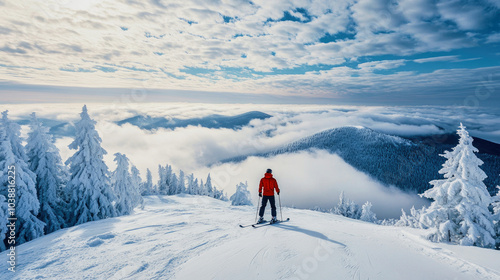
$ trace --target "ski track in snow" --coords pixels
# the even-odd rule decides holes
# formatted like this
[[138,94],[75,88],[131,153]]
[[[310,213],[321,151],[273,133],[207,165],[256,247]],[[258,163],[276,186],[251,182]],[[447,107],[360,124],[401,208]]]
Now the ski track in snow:
[[[291,217],[291,221],[259,228],[240,228],[238,224],[247,224],[255,218],[255,207],[233,207],[229,203],[203,197],[185,195],[168,197],[156,196],[147,197],[145,210],[137,209],[133,215],[93,222],[58,231],[17,247],[17,273],[0,270],[0,279],[294,279],[500,279],[500,270],[497,263],[500,258],[500,251],[428,242],[422,237],[426,231],[416,229],[380,226],[333,215],[306,210],[285,209],[284,217]],[[7,255],[2,253],[0,261],[6,263]]]

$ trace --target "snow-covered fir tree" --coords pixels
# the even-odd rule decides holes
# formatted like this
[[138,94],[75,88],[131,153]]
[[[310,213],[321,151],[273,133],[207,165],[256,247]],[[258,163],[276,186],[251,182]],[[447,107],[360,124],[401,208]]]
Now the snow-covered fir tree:
[[410,211],[410,212],[409,216],[404,210],[405,209],[401,209],[402,213],[401,217],[400,217],[399,221],[397,221],[395,225],[398,226],[406,226],[416,228],[422,228],[422,226],[420,222],[420,218],[421,214],[422,213],[426,211],[426,208],[424,206],[421,210],[416,210],[414,206],[413,206]]
[[174,173],[173,172],[171,179],[171,186],[170,191],[171,189],[171,195],[179,194],[177,192],[179,189],[179,185],[178,187],[179,182],[176,174]]
[[177,194],[186,193],[186,184],[185,175],[183,171],[181,169],[179,172],[178,187],[176,193]]
[[252,205],[250,193],[248,190],[248,183],[246,182],[244,183],[240,182],[236,187],[236,191],[230,198],[231,204],[235,206],[246,205]]
[[214,188],[214,198],[224,201],[228,201],[230,199],[228,199],[226,194],[221,190],[218,190],[215,186]]
[[0,132],[0,175],[0,185],[1,195],[8,197],[7,193],[10,175],[8,171],[13,165],[15,169],[16,197],[16,216],[17,220],[16,237],[17,244],[21,244],[39,237],[44,234],[44,228],[45,224],[37,217],[40,207],[36,190],[36,175],[29,168],[25,151],[21,143],[20,132],[20,126],[12,122],[8,119],[8,111],[3,111]]
[[199,194],[203,196],[207,196],[208,192],[206,190],[206,186],[204,182],[203,183],[203,179],[200,179],[199,190]]
[[131,172],[132,182],[135,187],[140,191],[138,192],[142,192],[143,188],[143,184],[142,179],[140,175],[140,172],[136,166],[132,164],[131,167]]
[[492,203],[494,216],[493,218],[494,220],[496,236],[496,249],[499,250],[500,248],[500,186],[497,186],[498,190],[498,192],[494,199],[494,202]]
[[186,192],[187,194],[191,194],[191,195],[195,194],[194,180],[194,176],[193,174],[189,174],[186,179],[187,183]]
[[214,197],[213,192],[213,188],[212,184],[211,177],[210,173],[209,173],[206,180],[205,186],[205,190],[207,194],[206,195],[210,197]]
[[0,196],[0,252],[5,250],[6,248],[5,244],[4,243],[8,229],[7,227],[9,215],[8,214],[8,204],[6,199],[1,193]]
[[4,169],[5,167],[3,163],[5,160],[5,156],[7,155],[6,150],[10,149],[10,145],[6,139],[5,131],[2,125],[0,123],[0,165],[3,169],[0,169],[0,184],[1,182],[0,189],[0,252],[6,249],[4,242],[6,237],[8,220],[9,216],[7,210],[8,212],[8,204],[7,200],[8,196],[8,179],[5,186],[4,177],[6,171],[8,174],[8,169]]
[[220,191],[215,187],[214,186],[213,193],[213,197],[216,199],[221,199],[223,195],[224,194]]
[[10,143],[11,147],[11,151],[15,157],[21,159],[25,162],[28,162],[28,158],[25,151],[25,147],[23,145],[20,137],[21,133],[21,129],[19,125],[11,121],[8,117],[8,111],[2,111],[2,126],[5,131],[5,135],[6,139]]
[[459,144],[450,151],[446,151],[442,156],[447,159],[439,173],[444,175],[444,179],[434,180],[429,183],[434,186],[421,195],[433,200],[432,204],[421,216],[420,221],[424,225],[434,230],[428,237],[433,241],[446,241],[468,246],[493,247],[495,242],[492,216],[488,209],[491,202],[491,198],[483,181],[488,176],[478,167],[484,163],[475,155],[478,151],[472,144],[473,140],[461,123],[457,132],[460,137]]
[[197,178],[195,178],[193,182],[193,195],[200,195],[200,190],[199,183]]
[[116,158],[113,160],[117,162],[117,166],[116,170],[112,174],[112,183],[116,198],[115,208],[118,215],[126,215],[130,214],[135,207],[141,204],[142,198],[140,195],[138,186],[134,184],[131,174],[129,172],[129,160],[124,154],[118,153],[113,154]]
[[172,169],[171,165],[168,165],[168,163],[165,167],[165,171],[166,189],[165,194],[167,195],[171,195],[172,193],[171,189],[172,187],[171,181],[172,175]]
[[371,202],[369,202],[367,201],[362,207],[360,218],[360,220],[373,223],[376,221],[377,221],[376,214],[372,212],[371,208],[372,206]]
[[359,219],[361,212],[359,206],[353,201],[345,197],[344,192],[342,191],[339,197],[339,201],[337,206],[332,209],[332,213],[354,219]]
[[148,167],[146,174],[146,181],[143,186],[142,193],[140,194],[145,195],[151,195],[154,193],[153,186],[152,174],[149,168]]
[[116,211],[112,203],[115,198],[110,183],[109,171],[102,157],[107,153],[101,146],[102,141],[95,128],[96,122],[89,117],[86,105],[82,108],[81,119],[75,124],[76,132],[75,140],[68,147],[77,150],[65,163],[70,166],[70,178],[67,187],[71,195],[69,206],[71,213],[70,225],[75,225],[116,216]]
[[29,167],[36,175],[36,189],[40,207],[38,218],[46,224],[45,233],[50,233],[62,228],[65,226],[64,216],[66,216],[63,209],[63,201],[58,190],[63,188],[65,181],[64,172],[65,166],[63,166],[59,151],[53,143],[52,136],[48,134],[48,128],[42,126],[36,117],[35,113],[32,113],[30,126],[31,130],[28,136],[26,148],[29,161]]
[[175,194],[175,188],[177,187],[172,184],[172,180],[173,174],[171,165],[167,165],[163,168],[160,164],[159,167],[159,173],[158,190],[159,194],[164,195],[170,195]]
[[160,165],[158,167],[158,173],[159,177],[157,187],[158,185],[158,193],[161,195],[166,195],[168,190],[167,181],[166,177],[167,173],[166,168]]

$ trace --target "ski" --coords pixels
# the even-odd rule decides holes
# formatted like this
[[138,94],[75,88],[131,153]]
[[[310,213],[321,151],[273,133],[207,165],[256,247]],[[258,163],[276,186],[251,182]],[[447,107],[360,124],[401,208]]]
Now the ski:
[[253,226],[251,227],[258,225],[268,223],[268,221],[262,221],[264,222],[251,224],[245,225],[240,225],[242,224],[238,225],[242,228],[248,227]]
[[289,221],[291,219],[289,218],[286,219],[282,221],[277,221],[273,223],[272,222],[263,224],[255,224],[251,226],[254,228],[259,228],[265,226],[276,224]]

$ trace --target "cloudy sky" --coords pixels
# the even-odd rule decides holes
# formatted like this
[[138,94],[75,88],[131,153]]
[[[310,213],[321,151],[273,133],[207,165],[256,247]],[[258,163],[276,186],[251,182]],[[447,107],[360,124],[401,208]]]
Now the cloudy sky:
[[73,102],[88,101],[103,102],[125,97],[134,98],[138,101],[164,101],[306,103],[339,103],[350,104],[499,106],[500,101],[500,0],[461,1],[457,0],[340,0],[336,1],[192,0],[175,1],[159,0],[72,0],[20,1],[0,0],[0,97],[4,103]]

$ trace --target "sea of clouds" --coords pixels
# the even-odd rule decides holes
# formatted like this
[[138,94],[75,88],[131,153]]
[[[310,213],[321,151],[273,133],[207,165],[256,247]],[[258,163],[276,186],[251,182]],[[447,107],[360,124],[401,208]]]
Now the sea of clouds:
[[[112,155],[117,152],[125,153],[144,175],[150,168],[156,181],[158,165],[171,164],[176,172],[181,169],[188,173],[193,173],[200,178],[205,178],[210,171],[215,184],[223,189],[231,196],[237,183],[247,181],[252,194],[256,201],[258,182],[267,168],[272,168],[283,191],[283,204],[303,208],[315,207],[330,208],[336,204],[341,191],[360,205],[368,200],[374,204],[373,210],[382,218],[399,216],[401,207],[407,210],[413,205],[420,206],[426,203],[414,194],[407,194],[378,182],[344,162],[339,156],[322,151],[308,151],[269,158],[250,157],[244,162],[220,164],[221,160],[237,156],[269,151],[323,130],[345,126],[362,126],[384,133],[403,136],[424,135],[453,132],[462,121],[473,135],[500,144],[500,116],[497,112],[476,108],[446,107],[384,107],[362,106],[304,105],[219,104],[165,103],[149,104],[87,104],[90,116],[97,121],[96,127],[102,139],[102,145],[108,151],[105,160],[112,171],[115,167]],[[249,125],[236,130],[224,128],[218,129],[191,126],[173,129],[142,130],[131,124],[119,126],[114,122],[138,115],[186,119],[218,114],[232,116],[251,111],[259,111],[272,115],[269,119],[251,121]],[[41,104],[31,105],[16,105],[0,106],[2,110],[8,109],[11,119],[24,119],[32,112],[36,112],[38,117],[73,122],[77,121],[83,104]],[[74,152],[67,147],[73,138],[65,137],[55,140],[64,161]],[[23,126],[23,136],[29,131],[28,126]]]

